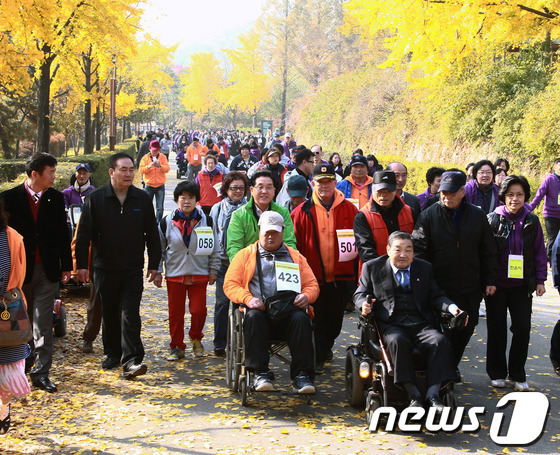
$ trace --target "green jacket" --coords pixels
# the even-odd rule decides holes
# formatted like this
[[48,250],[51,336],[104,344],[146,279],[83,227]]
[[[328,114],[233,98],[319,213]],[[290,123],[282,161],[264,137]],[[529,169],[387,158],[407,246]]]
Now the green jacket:
[[[254,201],[252,196],[245,205],[233,212],[230,223],[227,230],[227,255],[231,261],[238,251],[258,241],[259,237],[258,221],[253,211]],[[296,249],[296,241],[292,219],[287,209],[277,204],[273,200],[270,209],[282,215],[284,219],[285,225],[283,236],[283,241],[289,246]]]

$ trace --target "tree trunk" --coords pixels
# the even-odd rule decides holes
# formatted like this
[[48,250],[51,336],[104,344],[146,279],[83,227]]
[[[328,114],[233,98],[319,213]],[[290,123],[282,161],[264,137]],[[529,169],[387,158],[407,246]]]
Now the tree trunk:
[[[49,151],[50,133],[50,91],[52,79],[51,78],[51,67],[54,57],[52,55],[46,58],[40,67],[40,73],[38,87],[37,129],[37,138],[36,151],[39,153],[43,152],[48,153]],[[46,55],[50,52],[50,47],[44,46],[42,50]]]
[[91,78],[92,77],[91,70],[92,60],[90,55],[82,54],[83,66],[83,71],[85,78],[84,87],[88,97],[84,105],[84,154],[89,154],[93,153],[94,147],[94,134],[92,126],[92,116],[91,93],[92,89]]
[[100,151],[101,149],[101,113],[99,105],[99,103],[96,108],[95,119],[95,133],[96,151]]

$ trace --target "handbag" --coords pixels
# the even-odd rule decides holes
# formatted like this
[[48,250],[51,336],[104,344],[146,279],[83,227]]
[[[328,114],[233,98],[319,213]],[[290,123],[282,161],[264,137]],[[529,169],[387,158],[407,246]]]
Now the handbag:
[[273,296],[265,297],[262,281],[263,276],[262,271],[262,267],[260,258],[257,247],[257,258],[256,258],[259,283],[261,294],[265,308],[265,312],[268,318],[272,321],[280,321],[287,318],[292,313],[300,309],[293,305],[297,293],[293,291],[281,291]]
[[16,287],[6,292],[0,299],[0,347],[9,347],[21,345],[32,339],[32,330],[22,292],[19,288]]

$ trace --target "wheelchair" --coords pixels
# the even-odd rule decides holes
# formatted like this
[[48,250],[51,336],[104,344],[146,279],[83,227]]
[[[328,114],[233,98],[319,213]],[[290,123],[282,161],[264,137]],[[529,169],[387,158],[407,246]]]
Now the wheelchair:
[[[245,350],[243,328],[243,323],[245,315],[244,308],[238,305],[234,305],[234,312],[230,313],[227,332],[226,359],[226,383],[228,387],[232,392],[240,394],[242,406],[247,406],[248,398],[249,394],[255,392],[253,383],[254,381],[254,373],[247,370],[244,365],[245,355]],[[288,342],[280,340],[269,340],[268,347],[270,358],[275,357],[285,364],[290,365],[290,358],[284,355],[283,351],[288,348]],[[312,400],[310,395],[300,395],[305,398],[307,404],[311,404]],[[268,371],[270,378],[274,381],[274,372]],[[315,344],[313,339],[313,352],[315,352]]]
[[[365,416],[368,427],[375,411],[380,407],[392,406],[400,410],[408,406],[409,401],[406,391],[394,383],[392,366],[389,358],[382,348],[383,344],[374,321],[369,317],[360,316],[358,324],[361,336],[359,345],[348,346],[345,367],[346,397],[350,405],[356,407],[365,407]],[[420,391],[424,395],[427,389],[426,378],[426,365],[424,356],[421,351],[415,348],[412,353],[414,361],[418,386]],[[453,391],[453,380],[442,384],[440,390],[440,399],[445,406],[451,408],[451,413],[455,412],[457,406]],[[445,333],[449,328],[449,324],[442,320],[442,329]]]
[[177,179],[181,179],[182,176],[187,174],[188,162],[186,159],[182,160],[177,159],[176,165],[177,163],[176,176]]

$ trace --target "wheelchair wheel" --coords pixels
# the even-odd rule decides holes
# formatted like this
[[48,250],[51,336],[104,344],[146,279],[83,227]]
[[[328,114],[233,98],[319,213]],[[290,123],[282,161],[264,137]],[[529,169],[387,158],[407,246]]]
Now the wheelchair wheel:
[[346,394],[349,404],[356,407],[363,407],[364,403],[364,383],[362,379],[359,375],[359,368],[360,362],[358,358],[354,353],[352,349],[347,350],[346,363]]
[[226,383],[229,389],[233,391],[233,392],[237,392],[237,376],[235,373],[235,328],[234,315],[230,313],[228,320],[227,334],[226,357]]
[[367,396],[366,401],[365,416],[368,427],[370,425],[374,412],[382,405],[381,400],[378,395],[374,391],[370,391]]
[[247,400],[249,392],[250,386],[250,379],[251,381],[250,375],[248,371],[246,371],[245,374],[240,377],[240,384],[241,402],[242,406],[247,406]]

